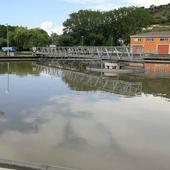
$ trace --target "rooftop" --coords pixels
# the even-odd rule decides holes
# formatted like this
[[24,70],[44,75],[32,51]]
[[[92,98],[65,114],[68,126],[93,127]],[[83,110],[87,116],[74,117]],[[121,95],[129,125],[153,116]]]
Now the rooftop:
[[167,32],[163,31],[165,32],[149,32],[141,34],[133,35],[130,37],[170,37],[170,31],[165,31]]

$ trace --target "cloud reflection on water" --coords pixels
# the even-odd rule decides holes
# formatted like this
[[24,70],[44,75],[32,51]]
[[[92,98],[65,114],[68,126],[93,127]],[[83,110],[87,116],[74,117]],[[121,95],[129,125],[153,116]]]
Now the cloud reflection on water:
[[154,169],[155,167],[166,168],[170,166],[168,159],[170,156],[170,148],[169,144],[170,140],[170,135],[169,131],[170,127],[170,115],[169,111],[170,103],[161,97],[154,97],[151,95],[143,95],[139,97],[129,98],[120,97],[116,100],[107,99],[107,95],[97,100],[95,97],[90,99],[88,95],[58,95],[50,98],[46,105],[30,109],[23,112],[25,115],[20,121],[25,125],[29,124],[30,130],[24,131],[21,129],[12,129],[4,130],[0,137],[0,157],[14,159],[12,158],[55,164],[59,163],[65,166],[70,166],[85,169],[111,169],[109,168],[128,169]]

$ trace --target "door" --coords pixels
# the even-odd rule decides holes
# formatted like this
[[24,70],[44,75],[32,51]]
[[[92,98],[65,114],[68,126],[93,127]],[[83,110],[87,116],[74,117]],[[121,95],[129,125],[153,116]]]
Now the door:
[[158,54],[168,54],[169,52],[169,45],[159,45],[158,48]]

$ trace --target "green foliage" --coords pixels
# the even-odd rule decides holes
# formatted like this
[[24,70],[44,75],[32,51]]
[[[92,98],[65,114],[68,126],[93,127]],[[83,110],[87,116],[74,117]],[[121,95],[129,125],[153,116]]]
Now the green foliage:
[[28,47],[40,47],[45,46],[49,44],[49,37],[46,31],[43,30],[38,28],[33,29],[29,30],[29,40],[28,45],[29,43]]
[[0,47],[6,46],[7,42],[6,39],[2,38],[0,38]]
[[60,45],[59,40],[60,36],[57,34],[56,33],[52,33],[50,37],[50,44],[52,44],[58,46]]
[[[72,13],[69,17],[63,24],[64,28],[64,32],[61,36],[54,33],[49,37],[46,32],[38,28],[33,29],[29,29],[24,27],[14,26],[8,26],[9,34],[10,46],[15,46],[21,50],[30,48],[34,46],[45,46],[51,44],[59,46],[78,46],[82,45],[101,46],[119,45],[119,39],[124,40],[125,44],[128,44],[130,39],[130,35],[140,33],[142,29],[152,24],[170,24],[170,4],[166,5],[156,6],[152,5],[150,8],[146,9],[143,7],[139,8],[135,7],[127,7],[116,9],[109,11],[105,11],[81,10],[77,12]],[[6,46],[7,27],[3,25],[0,25],[0,47]],[[162,27],[157,30],[165,30]],[[167,26],[166,30],[169,29]]]
[[[21,63],[17,63],[12,62],[9,66],[10,68],[9,74],[10,74],[12,69],[12,73],[24,77],[22,76],[27,76],[28,74],[31,75],[29,74],[36,76],[37,76],[41,73],[36,69],[34,70],[31,63],[30,62],[26,63],[28,62]],[[8,68],[8,63],[3,62],[1,63],[0,64],[0,74],[3,74],[7,72]]]
[[72,46],[76,45],[76,39],[74,39],[71,35],[67,34],[63,34],[62,36],[59,36],[59,42],[60,46]]
[[[0,47],[2,47],[7,45],[7,26],[3,25],[0,25]],[[11,34],[12,35],[11,33],[16,31],[14,30],[19,27],[15,26],[8,26],[9,34],[10,38],[11,36],[11,42],[12,40]]]
[[[46,31],[43,30],[38,28],[33,29],[29,29],[24,27],[15,26],[17,27],[9,26],[8,25],[9,35],[9,42],[10,46],[15,46],[19,49],[17,50],[25,50],[33,47],[36,46],[36,47],[41,46],[45,46],[49,44],[49,37]],[[1,25],[0,26],[0,47],[6,46],[7,44],[7,26]]]
[[29,36],[28,31],[27,29],[22,27],[18,27],[15,31],[14,34],[11,34],[10,37],[12,40],[10,41],[13,41],[18,48],[19,49],[21,50],[27,48]]
[[170,23],[170,3],[166,5],[156,6],[152,5],[149,9],[147,9],[150,14],[152,17],[152,24],[162,24],[169,25]]
[[[7,33],[7,26],[3,25],[0,25],[0,38],[2,38],[6,39]],[[8,26],[8,30],[11,32],[14,32],[17,27],[18,26]]]
[[81,10],[76,13],[72,13],[69,18],[63,23],[64,27],[65,27],[63,36],[66,37],[68,36],[72,43],[70,44],[81,45],[82,43],[82,35],[84,38],[84,45],[117,45],[119,44],[118,40],[120,38],[124,40],[126,44],[127,43],[129,42],[129,38],[131,34],[134,34],[142,30],[142,28],[147,26],[150,22],[150,16],[148,12],[143,8],[130,7],[128,8],[123,8],[117,9],[110,11],[105,12],[88,10]]

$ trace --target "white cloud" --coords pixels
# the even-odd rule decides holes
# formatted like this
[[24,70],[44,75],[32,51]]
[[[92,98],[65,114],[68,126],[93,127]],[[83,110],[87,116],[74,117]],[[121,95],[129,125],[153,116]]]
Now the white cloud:
[[61,24],[60,26],[53,28],[52,28],[51,32],[56,33],[59,35],[61,35],[63,32],[63,28],[64,28]]
[[41,23],[40,28],[46,31],[47,31],[52,28],[53,24],[53,22],[51,21],[45,21]]
[[46,31],[48,31],[46,32],[50,35],[52,33],[56,33],[60,35],[63,33],[63,28],[65,28],[61,25],[55,27],[53,21],[45,21],[40,24],[40,28]]

